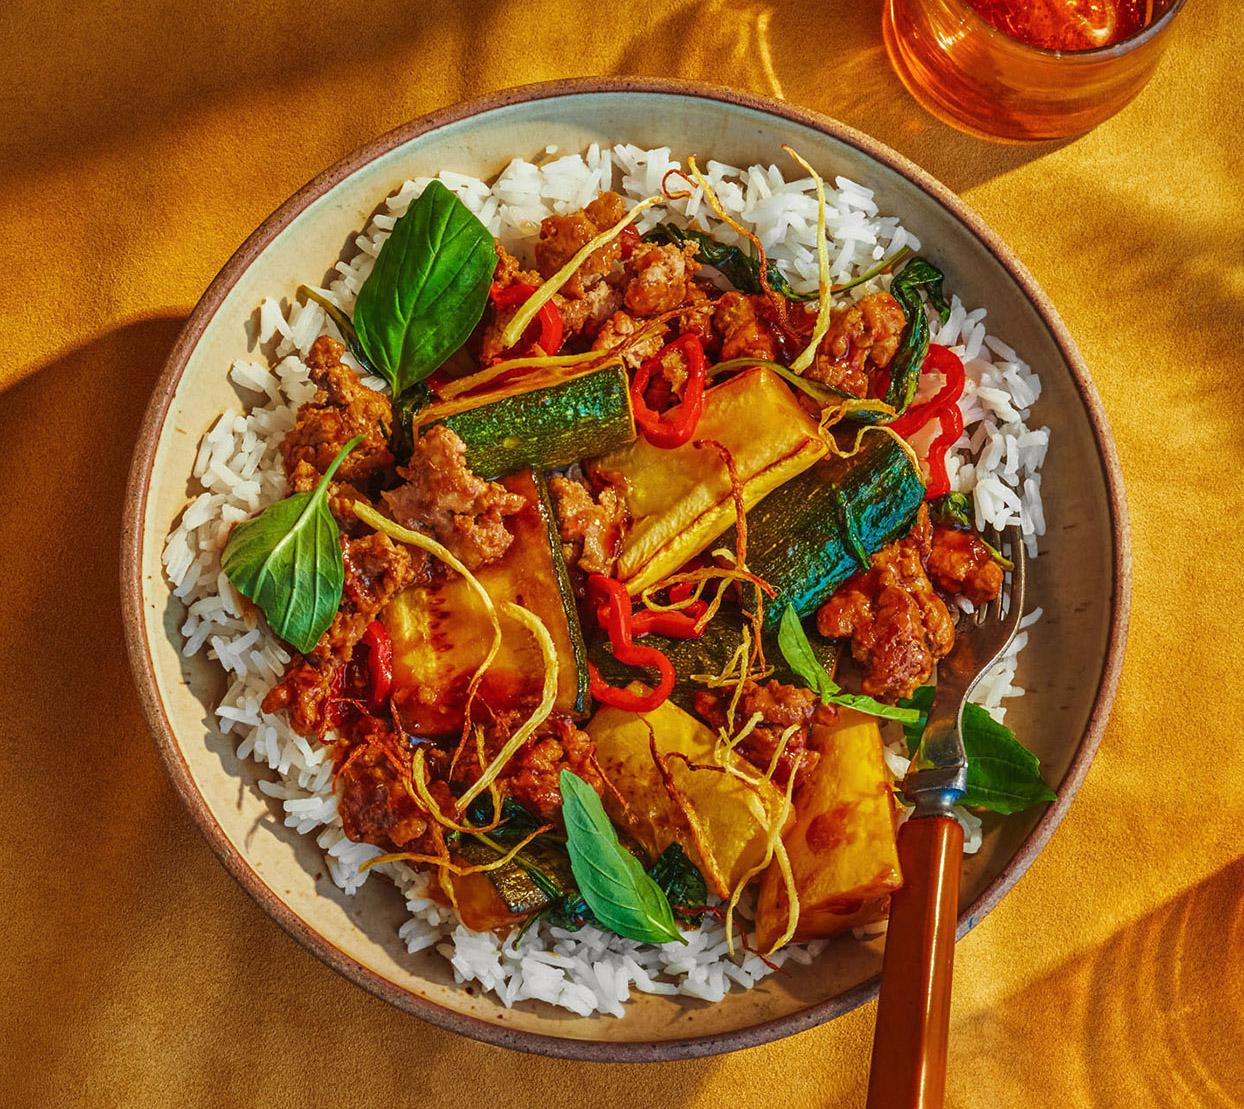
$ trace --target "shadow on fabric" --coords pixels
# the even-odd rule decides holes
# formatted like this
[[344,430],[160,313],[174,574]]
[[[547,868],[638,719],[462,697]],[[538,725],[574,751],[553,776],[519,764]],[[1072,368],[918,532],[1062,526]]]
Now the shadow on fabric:
[[[951,1062],[950,1102],[974,1103],[986,1089],[998,1105],[1079,1105],[1085,1090],[1093,1091],[1092,1105],[1106,1109],[1152,1106],[1156,1109],[1231,1109],[1244,1099],[1244,1061],[1238,1047],[1244,1040],[1244,898],[1244,857],[1118,933],[970,1021],[955,1026],[954,1037],[960,1048]],[[1048,1034],[1051,1012],[1058,1012],[1063,1034],[1053,1039]]]
[[[490,0],[447,5],[378,0],[361,13],[332,5],[320,5],[311,19],[297,6],[266,0],[204,6],[177,0],[171,5],[130,8],[85,7],[75,13],[75,40],[82,46],[48,57],[39,51],[19,52],[0,81],[0,98],[14,105],[13,124],[0,141],[0,179],[78,161],[91,153],[185,129],[188,115],[202,116],[242,97],[255,108],[253,142],[270,144],[278,134],[296,150],[307,138],[285,127],[326,81],[357,85],[360,76],[385,92],[367,99],[335,140],[318,143],[335,155],[413,116],[470,96],[518,84],[595,73],[661,75],[739,87],[815,108],[909,153],[954,189],[962,190],[1042,156],[1055,146],[1003,147],[962,136],[916,107],[892,72],[881,45],[881,0],[828,0],[802,4],[755,0],[684,0],[654,9],[639,4],[594,9],[553,4],[539,15]],[[49,22],[23,31],[32,41],[58,36],[60,15],[54,4],[28,16]],[[25,97],[21,89],[71,86],[74,95],[54,100]],[[66,69],[54,82],[34,69],[49,64]],[[168,26],[178,27],[178,50],[164,49]],[[478,40],[478,28],[489,28],[488,40]]]

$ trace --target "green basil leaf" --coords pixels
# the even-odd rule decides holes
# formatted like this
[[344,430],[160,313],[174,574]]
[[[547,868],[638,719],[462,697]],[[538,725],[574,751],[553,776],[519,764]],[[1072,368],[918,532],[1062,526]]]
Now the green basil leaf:
[[622,847],[595,791],[573,772],[563,769],[560,776],[564,820],[567,832],[567,846],[572,870],[586,904],[601,925],[617,934],[640,942],[661,943],[673,941],[686,942],[677,928],[669,901],[654,880],[646,873],[638,860]]
[[[512,798],[507,797],[503,800],[501,808],[502,823],[488,833],[490,838],[500,843],[513,844],[528,836],[540,826],[540,822],[529,810]],[[487,792],[474,799],[466,813],[467,820],[473,825],[482,826],[490,824],[494,817],[493,799]]]
[[399,465],[408,465],[414,446],[413,416],[431,400],[432,392],[426,383],[420,382],[413,385],[404,393],[394,399],[392,403],[393,419],[393,426],[390,433],[390,448]]
[[943,324],[949,319],[950,309],[943,295],[944,274],[921,256],[912,259],[892,281],[890,291],[904,306],[920,304],[916,291],[923,288]]
[[849,708],[864,714],[886,719],[890,719],[908,725],[918,722],[921,715],[912,709],[900,706],[886,704],[866,695],[846,693],[838,693],[829,697],[827,703]]
[[[1019,812],[1037,804],[1054,800],[1056,795],[1043,778],[1038,758],[1020,743],[1010,729],[997,721],[982,707],[969,703],[964,708],[962,736],[968,762],[967,790],[960,804],[1004,814]],[[932,703],[935,687],[925,685],[900,704],[920,712],[920,723],[903,728],[910,753],[914,757],[923,732],[925,715]]]
[[943,274],[922,258],[913,258],[893,280],[889,291],[900,304],[907,318],[906,326],[901,334],[898,350],[890,363],[890,380],[884,399],[899,413],[903,412],[914,398],[930,340],[929,327],[924,305],[919,293],[922,287],[930,290],[930,298],[943,305],[940,292]]
[[332,622],[340,604],[344,581],[344,566],[338,527],[327,504],[328,484],[345,457],[364,438],[361,434],[347,442],[312,492],[295,494],[269,506],[260,515],[233,528],[222,556],[222,567],[229,580],[241,594],[259,605],[274,632],[304,654],[311,651]]
[[794,606],[789,604],[784,611],[779,624],[778,639],[779,648],[790,669],[809,689],[821,696],[826,703],[829,696],[839,693],[841,688],[830,676],[814,653]]
[[476,216],[441,182],[433,180],[396,223],[358,295],[353,323],[368,360],[389,383],[394,397],[399,397],[413,384],[426,378],[466,341],[483,314],[496,262],[493,238]]
[[911,247],[903,246],[892,254],[884,258],[871,268],[850,281],[840,285],[832,286],[832,293],[837,294],[847,291],[874,279],[908,258],[913,252]]
[[968,529],[973,528],[973,504],[970,495],[958,492],[951,492],[930,501],[927,506],[932,523]]
[[890,422],[905,411],[915,396],[930,340],[930,330],[921,291],[926,294],[943,323],[949,317],[949,308],[942,294],[943,274],[923,257],[916,257],[909,260],[891,282],[889,291],[903,309],[906,319],[897,350],[888,368],[889,380],[883,400],[895,411],[893,415],[882,415],[864,410],[850,413],[848,418],[857,422],[868,423]]
[[850,708],[858,712],[914,725],[922,719],[918,711],[907,707],[887,705],[866,695],[847,693],[831,678],[816,656],[793,606],[786,606],[779,625],[778,642],[779,648],[790,669],[814,692],[820,695],[822,702]]
[[676,843],[671,843],[648,871],[649,875],[666,896],[678,918],[692,925],[699,925],[704,913],[692,911],[707,904],[707,886],[703,875],[687,856],[682,847]]

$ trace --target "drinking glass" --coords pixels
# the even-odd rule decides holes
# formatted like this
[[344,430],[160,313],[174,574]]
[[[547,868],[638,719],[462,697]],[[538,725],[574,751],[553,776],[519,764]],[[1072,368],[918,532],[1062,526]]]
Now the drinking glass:
[[1086,133],[1132,100],[1151,77],[1166,46],[1170,27],[1186,0],[1156,0],[1152,21],[1133,36],[1093,49],[1062,51],[1033,46],[996,29],[964,0],[884,0],[883,19],[884,42],[894,68],[912,96],[932,114],[964,132],[997,141],[1020,143],[1065,138]]

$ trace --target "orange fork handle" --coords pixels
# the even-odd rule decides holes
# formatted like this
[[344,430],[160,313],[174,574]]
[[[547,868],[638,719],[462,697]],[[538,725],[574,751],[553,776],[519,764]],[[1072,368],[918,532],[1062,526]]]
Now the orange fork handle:
[[899,829],[898,852],[905,885],[892,897],[875,1028],[867,1104],[869,1109],[941,1109],[944,1103],[950,998],[964,831],[954,817],[936,816],[909,820]]

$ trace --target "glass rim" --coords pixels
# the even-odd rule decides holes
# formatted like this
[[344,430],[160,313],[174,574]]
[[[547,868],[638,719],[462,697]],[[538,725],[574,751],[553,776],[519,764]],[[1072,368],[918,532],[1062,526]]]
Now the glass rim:
[[1186,0],[1174,0],[1163,14],[1150,24],[1134,34],[1117,42],[1079,50],[1062,50],[1038,46],[1024,41],[1006,33],[988,21],[966,0],[949,0],[966,13],[968,19],[989,34],[1018,49],[1058,61],[1083,59],[1094,60],[1125,54],[1161,34],[1185,5]]

